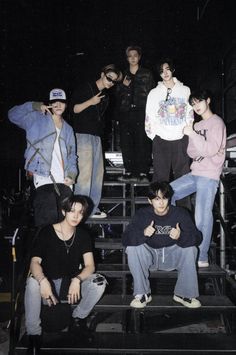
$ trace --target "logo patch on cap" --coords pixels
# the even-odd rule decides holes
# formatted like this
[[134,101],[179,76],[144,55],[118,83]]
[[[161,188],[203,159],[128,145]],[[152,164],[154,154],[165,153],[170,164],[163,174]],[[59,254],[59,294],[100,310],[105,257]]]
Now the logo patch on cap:
[[50,101],[59,100],[64,100],[62,101],[66,100],[66,96],[65,92],[61,89],[54,89],[50,91],[49,99]]

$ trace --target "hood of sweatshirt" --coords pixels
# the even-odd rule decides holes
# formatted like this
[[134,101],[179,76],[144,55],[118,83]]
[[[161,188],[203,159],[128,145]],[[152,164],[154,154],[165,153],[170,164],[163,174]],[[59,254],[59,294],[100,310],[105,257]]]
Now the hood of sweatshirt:
[[[174,84],[174,88],[173,86],[172,90],[179,89],[177,88],[182,87],[184,86],[182,82],[181,82],[175,77],[173,77]],[[165,91],[167,90],[167,86],[165,85],[163,81],[158,81],[156,88],[161,89]]]

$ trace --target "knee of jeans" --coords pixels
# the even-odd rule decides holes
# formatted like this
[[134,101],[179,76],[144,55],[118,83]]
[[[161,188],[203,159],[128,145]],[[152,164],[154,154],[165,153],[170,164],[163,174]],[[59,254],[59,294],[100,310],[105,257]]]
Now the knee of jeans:
[[192,258],[192,256],[195,260],[196,259],[197,253],[198,251],[196,247],[194,246],[190,246],[192,247],[183,248],[183,250],[186,254],[186,256],[188,256]]
[[29,277],[28,277],[26,282],[26,286],[28,290],[28,291],[32,293],[33,292],[35,293],[36,291],[36,293],[40,291],[40,288],[38,283],[36,279],[31,276]]
[[107,284],[107,280],[106,279],[103,275],[96,273],[91,280],[91,282],[92,286],[96,288],[97,289],[101,289],[101,290],[103,293]]

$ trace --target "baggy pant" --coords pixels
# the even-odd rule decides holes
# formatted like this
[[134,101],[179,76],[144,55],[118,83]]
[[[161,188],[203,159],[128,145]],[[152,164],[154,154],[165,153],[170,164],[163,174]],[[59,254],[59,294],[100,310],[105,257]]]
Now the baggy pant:
[[143,244],[138,246],[127,246],[126,251],[128,258],[128,263],[134,282],[134,295],[151,293],[149,275],[151,270],[162,270],[169,271],[177,269],[178,275],[177,281],[173,293],[181,297],[194,298],[199,296],[198,283],[196,267],[197,248],[195,246],[184,248],[175,245],[161,249],[154,249],[146,244]]

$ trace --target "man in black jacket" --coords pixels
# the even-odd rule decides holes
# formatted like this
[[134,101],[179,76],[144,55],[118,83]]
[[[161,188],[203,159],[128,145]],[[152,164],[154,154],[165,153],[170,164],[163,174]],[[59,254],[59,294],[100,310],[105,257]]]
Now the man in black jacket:
[[169,184],[165,182],[154,182],[149,186],[148,200],[151,206],[145,208],[139,209],[132,221],[128,226],[123,235],[123,244],[126,248],[126,252],[128,257],[128,264],[134,280],[134,298],[129,306],[136,308],[144,308],[152,299],[149,278],[149,274],[150,270],[178,270],[178,276],[174,291],[174,295],[173,300],[189,308],[198,308],[202,304],[195,298],[199,296],[196,266],[197,246],[201,243],[202,239],[201,233],[196,228],[187,210],[170,205],[171,198],[173,194],[173,190]]
[[146,137],[144,124],[145,120],[145,110],[147,95],[154,86],[154,81],[151,71],[140,66],[141,52],[141,48],[137,46],[129,46],[126,50],[126,54],[129,67],[125,73],[123,82],[117,86],[117,97],[119,113],[120,133],[120,141],[124,165],[126,173],[118,179],[121,181],[135,181],[148,182],[147,176],[151,162],[151,143],[150,139]]

